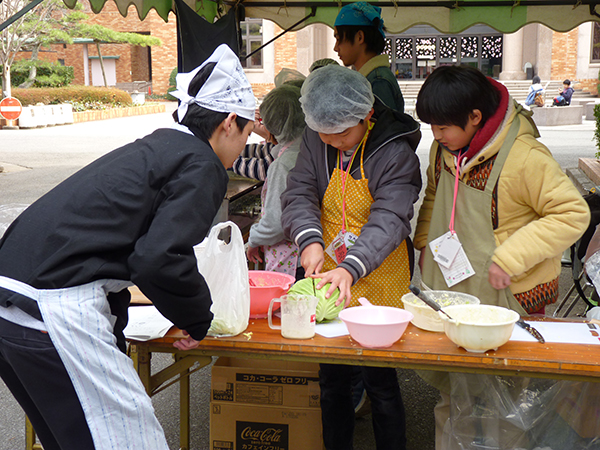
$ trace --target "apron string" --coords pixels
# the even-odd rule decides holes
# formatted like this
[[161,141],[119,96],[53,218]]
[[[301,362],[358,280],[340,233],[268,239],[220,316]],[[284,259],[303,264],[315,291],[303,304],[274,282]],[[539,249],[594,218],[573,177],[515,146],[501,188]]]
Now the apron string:
[[0,287],[24,296],[29,298],[37,302],[38,298],[37,294],[38,290],[27,284],[17,280],[3,276],[0,276]]

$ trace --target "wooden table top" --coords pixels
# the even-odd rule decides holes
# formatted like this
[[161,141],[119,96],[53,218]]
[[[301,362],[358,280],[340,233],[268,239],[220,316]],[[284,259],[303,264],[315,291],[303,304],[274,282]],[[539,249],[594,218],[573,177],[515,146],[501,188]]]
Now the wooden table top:
[[[189,351],[190,354],[209,356],[231,356],[267,359],[301,360],[314,362],[349,363],[357,365],[386,366],[406,368],[513,375],[524,375],[600,382],[600,346],[511,341],[496,350],[483,353],[472,353],[459,348],[442,333],[424,331],[410,324],[401,339],[390,348],[374,349],[362,347],[349,336],[326,338],[319,335],[307,340],[295,340],[283,338],[278,330],[269,329],[267,319],[251,319],[248,328],[242,333],[234,337],[206,337],[197,349]],[[142,343],[131,341],[137,345],[144,346],[151,352],[179,352],[172,345],[175,341],[184,337],[180,330],[172,328],[164,338]]]

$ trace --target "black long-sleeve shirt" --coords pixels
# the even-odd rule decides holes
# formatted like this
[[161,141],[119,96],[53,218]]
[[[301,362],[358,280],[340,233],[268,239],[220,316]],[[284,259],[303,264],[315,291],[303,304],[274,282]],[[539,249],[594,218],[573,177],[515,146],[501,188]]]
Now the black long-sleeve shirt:
[[[131,280],[150,299],[162,314],[197,340],[204,338],[212,320],[210,292],[205,281],[198,271],[193,247],[204,239],[226,193],[228,178],[225,169],[209,145],[195,136],[171,129],[160,129],[145,137],[111,152],[77,172],[34,203],[13,222],[0,241],[0,275],[19,280],[39,289],[54,289],[81,285],[100,279]],[[41,318],[34,301],[0,288],[0,306],[14,304],[35,317]],[[113,312],[124,322],[130,295],[124,291],[109,298]]]

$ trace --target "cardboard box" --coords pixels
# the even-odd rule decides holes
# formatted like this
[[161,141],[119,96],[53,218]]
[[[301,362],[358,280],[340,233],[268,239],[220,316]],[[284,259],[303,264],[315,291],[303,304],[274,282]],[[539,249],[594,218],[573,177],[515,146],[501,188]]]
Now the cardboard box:
[[210,431],[210,450],[324,450],[322,433],[320,408],[294,408],[244,405],[232,403],[211,402]]
[[301,408],[311,408],[320,409],[320,390],[318,382],[318,364],[312,363],[290,362],[281,361],[249,360],[220,357],[213,366],[211,380],[211,402],[225,402],[239,404]]
[[320,402],[320,390],[318,382],[318,364],[264,360],[249,360],[220,357],[212,367],[211,385],[210,444],[212,450],[323,450]]

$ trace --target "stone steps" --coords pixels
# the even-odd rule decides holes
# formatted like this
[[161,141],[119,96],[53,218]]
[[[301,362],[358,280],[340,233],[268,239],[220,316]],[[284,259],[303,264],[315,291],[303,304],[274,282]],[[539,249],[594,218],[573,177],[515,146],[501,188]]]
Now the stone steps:
[[[585,175],[592,185],[592,186],[596,186],[600,185],[600,161],[594,158],[580,158],[578,164],[578,169]],[[585,190],[589,191],[589,186],[585,185],[584,188]]]
[[[506,86],[511,96],[519,102],[524,102],[527,96],[531,82],[530,80],[506,80],[500,82]],[[413,81],[399,81],[399,85],[407,105],[414,105],[419,91],[424,81],[425,80],[417,80]],[[545,81],[543,79],[541,85],[545,87],[546,98],[546,102],[550,104],[552,100],[563,87],[562,80],[557,80]],[[589,92],[584,92],[579,89],[575,89],[572,99],[593,99],[599,97]]]

